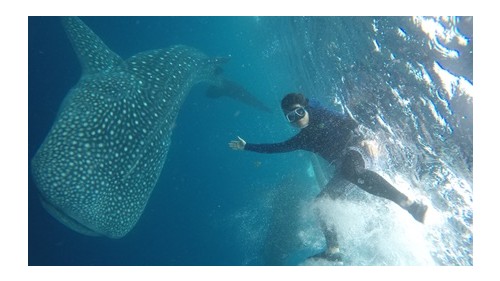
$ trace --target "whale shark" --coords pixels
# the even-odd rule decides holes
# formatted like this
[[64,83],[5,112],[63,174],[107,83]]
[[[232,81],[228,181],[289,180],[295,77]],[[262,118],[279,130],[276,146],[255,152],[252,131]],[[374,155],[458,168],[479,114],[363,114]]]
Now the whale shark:
[[105,43],[78,17],[63,17],[62,23],[81,65],[82,75],[77,83],[64,98],[52,127],[31,161],[31,171],[38,190],[43,207],[55,218],[71,229],[85,235],[121,238],[134,228],[145,208],[166,160],[177,115],[186,96],[195,84],[205,82],[215,85],[221,85],[220,68],[228,61],[225,57],[211,58],[195,48],[182,45],[175,45],[168,48],[141,52],[127,59],[122,58],[107,47]]

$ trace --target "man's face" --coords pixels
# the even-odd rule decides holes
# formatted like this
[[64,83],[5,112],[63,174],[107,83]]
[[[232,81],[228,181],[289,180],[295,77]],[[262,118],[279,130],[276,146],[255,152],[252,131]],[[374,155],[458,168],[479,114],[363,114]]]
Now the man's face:
[[309,123],[309,114],[305,108],[302,105],[298,104],[294,104],[289,111],[285,112],[285,116],[286,118],[290,123],[292,125],[301,129],[307,127]]

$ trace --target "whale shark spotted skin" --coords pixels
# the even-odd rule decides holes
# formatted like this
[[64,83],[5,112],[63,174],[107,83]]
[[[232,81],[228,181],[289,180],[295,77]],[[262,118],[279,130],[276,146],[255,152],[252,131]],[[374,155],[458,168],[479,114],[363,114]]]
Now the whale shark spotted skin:
[[172,132],[181,104],[193,85],[199,82],[206,81],[217,85],[221,81],[218,74],[225,59],[210,58],[194,48],[178,45],[163,49],[141,52],[125,60],[110,50],[94,32],[77,17],[64,17],[62,22],[82,66],[82,75],[78,83],[70,90],[62,104],[54,124],[32,161],[32,174],[40,192],[42,204],[49,213],[65,225],[82,234],[115,238],[123,237],[134,227],[141,215],[155,186],[168,153]]

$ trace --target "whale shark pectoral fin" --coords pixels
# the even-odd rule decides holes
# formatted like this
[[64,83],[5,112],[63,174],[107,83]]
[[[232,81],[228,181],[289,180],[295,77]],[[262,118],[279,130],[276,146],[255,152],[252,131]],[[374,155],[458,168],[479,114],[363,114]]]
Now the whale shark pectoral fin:
[[258,109],[265,112],[271,113],[273,111],[256,97],[249,92],[241,85],[235,82],[223,78],[221,85],[210,85],[206,92],[206,96],[210,98],[218,98],[224,96],[232,98],[243,103]]
[[77,17],[63,17],[62,20],[63,25],[68,36],[79,59],[82,69],[82,74],[92,74],[111,69],[123,63],[123,59],[118,55],[109,49],[105,43],[80,19]]

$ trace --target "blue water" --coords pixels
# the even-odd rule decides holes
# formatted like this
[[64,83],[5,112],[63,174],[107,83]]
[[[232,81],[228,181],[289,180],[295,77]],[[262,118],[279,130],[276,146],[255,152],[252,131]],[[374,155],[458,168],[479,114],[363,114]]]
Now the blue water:
[[[188,96],[178,116],[170,151],[159,181],[139,222],[127,236],[117,240],[84,236],[69,229],[51,217],[41,206],[33,179],[29,174],[29,243],[28,264],[34,265],[301,265],[306,257],[323,250],[324,242],[311,209],[318,208],[339,227],[340,241],[354,265],[473,265],[472,154],[472,18],[422,19],[418,18],[316,17],[83,17],[84,22],[115,52],[125,58],[142,51],[180,44],[196,47],[210,56],[232,56],[224,70],[225,76],[239,83],[274,110],[268,114],[229,98],[211,99],[204,96],[207,85],[197,85]],[[403,190],[427,201],[433,206],[435,222],[423,227],[390,203],[361,193],[344,202],[324,202],[319,206],[313,206],[312,201],[321,188],[311,167],[311,155],[305,152],[269,155],[231,151],[226,144],[238,135],[250,142],[277,142],[288,138],[296,132],[285,121],[279,110],[279,102],[285,93],[301,92],[339,110],[347,110],[364,126],[366,136],[379,141],[383,152],[376,169]],[[63,98],[80,77],[80,67],[58,18],[46,17],[29,17],[29,161],[33,156],[51,127]],[[430,26],[441,33],[423,32]]]

